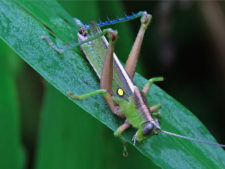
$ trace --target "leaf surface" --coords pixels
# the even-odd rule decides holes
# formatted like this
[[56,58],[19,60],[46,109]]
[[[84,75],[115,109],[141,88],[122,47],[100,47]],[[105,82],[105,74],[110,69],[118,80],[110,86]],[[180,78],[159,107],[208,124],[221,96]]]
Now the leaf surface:
[[[56,2],[52,1],[52,5],[55,7],[54,10],[46,11],[48,5],[47,1],[42,1],[44,6],[30,10],[33,7],[28,7],[22,3],[17,4],[12,1],[0,1],[0,36],[15,52],[31,66],[52,85],[62,93],[64,94],[69,90],[74,93],[78,94],[82,94],[90,92],[99,88],[99,81],[91,68],[88,64],[79,48],[65,52],[63,55],[58,55],[45,41],[41,40],[41,35],[48,35],[49,31],[56,38],[55,42],[61,47],[66,42],[76,41],[76,31],[80,28],[72,23],[72,19]],[[163,168],[225,168],[225,154],[222,148],[202,144],[171,137],[163,134],[159,134],[135,146],[141,153],[153,161],[157,165]],[[162,113],[161,125],[162,129],[188,136],[214,142],[216,141],[204,126],[192,113],[162,90],[154,85],[147,96],[150,106],[160,102],[163,107],[161,111]],[[81,101],[72,101],[91,115],[114,131],[123,121],[113,115],[110,111],[101,95],[91,97]],[[141,88],[147,80],[137,74],[133,81]],[[129,129],[123,136],[129,143],[135,132],[135,129]],[[44,13],[39,15],[36,9]]]

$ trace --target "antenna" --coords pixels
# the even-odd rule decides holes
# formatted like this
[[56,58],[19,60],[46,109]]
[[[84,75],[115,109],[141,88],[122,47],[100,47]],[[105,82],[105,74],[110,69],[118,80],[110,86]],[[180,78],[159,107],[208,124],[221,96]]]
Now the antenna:
[[184,139],[193,141],[202,143],[211,145],[220,147],[224,147],[225,149],[225,145],[221,144],[219,144],[215,143],[202,140],[189,137],[185,136],[170,132],[162,130],[161,132],[166,134],[169,135],[177,137]]
[[[121,18],[116,17],[116,19],[112,20],[110,20],[107,16],[107,21],[103,22],[105,21],[100,21],[98,24],[99,27],[103,27],[115,24],[124,22],[135,19],[141,16],[143,16],[141,15],[147,11],[141,11],[137,13],[132,13],[132,15],[128,15],[124,14],[125,16]],[[87,24],[84,26],[88,29],[90,29],[90,25]],[[76,21],[75,17],[74,20]]]

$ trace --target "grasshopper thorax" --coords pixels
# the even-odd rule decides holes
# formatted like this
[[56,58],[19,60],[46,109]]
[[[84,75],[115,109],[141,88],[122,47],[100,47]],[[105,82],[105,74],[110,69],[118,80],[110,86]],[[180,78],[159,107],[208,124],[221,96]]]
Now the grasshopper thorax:
[[135,140],[140,141],[141,141],[148,138],[149,137],[156,134],[161,131],[160,126],[158,119],[155,119],[153,118],[149,108],[147,100],[144,93],[143,92],[139,90],[139,88],[135,86],[134,88],[134,92],[133,99],[134,97],[134,102],[138,111],[145,121],[142,123],[137,132],[135,136]]

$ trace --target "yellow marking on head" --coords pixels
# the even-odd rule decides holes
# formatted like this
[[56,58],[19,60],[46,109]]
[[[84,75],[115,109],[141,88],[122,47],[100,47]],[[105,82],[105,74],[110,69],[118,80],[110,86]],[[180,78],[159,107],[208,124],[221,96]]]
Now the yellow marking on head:
[[124,94],[124,93],[123,89],[119,88],[118,87],[117,93],[119,96],[123,96]]

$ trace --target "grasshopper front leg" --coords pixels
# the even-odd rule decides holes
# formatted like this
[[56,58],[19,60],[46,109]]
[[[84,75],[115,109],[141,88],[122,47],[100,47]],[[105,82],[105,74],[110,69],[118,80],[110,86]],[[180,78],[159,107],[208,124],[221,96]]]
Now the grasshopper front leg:
[[[149,108],[150,112],[152,115],[158,117],[156,118],[160,118],[161,117],[161,113],[157,110],[161,109],[162,105],[161,107],[161,104],[157,104],[157,105],[152,106]],[[157,111],[159,112],[156,112]]]
[[128,120],[124,120],[126,121],[114,132],[114,136],[120,136],[126,129],[130,127],[130,122],[129,124]]

